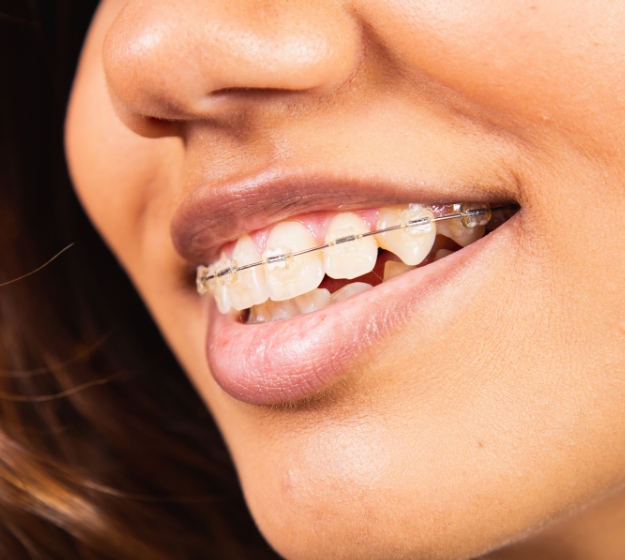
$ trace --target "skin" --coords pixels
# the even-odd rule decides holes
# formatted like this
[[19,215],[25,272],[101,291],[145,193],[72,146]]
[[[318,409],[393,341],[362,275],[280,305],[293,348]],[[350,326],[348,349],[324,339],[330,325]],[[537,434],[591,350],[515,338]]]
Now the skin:
[[[252,514],[271,545],[288,559],[491,558],[622,558],[625,553],[625,424],[622,420],[625,391],[625,232],[621,225],[625,198],[625,38],[625,7],[618,1],[430,0],[266,0],[104,0],[90,31],[78,72],[67,121],[67,153],[76,188],[92,220],[128,272],[166,338],[218,422],[234,458]],[[211,307],[194,292],[192,267],[174,250],[169,227],[175,211],[201,180],[217,192],[225,181],[245,173],[261,173],[276,166],[311,168],[409,185],[436,184],[441,202],[470,199],[517,200],[523,210],[476,258],[484,274],[470,285],[462,272],[400,330],[365,351],[338,383],[307,402],[269,408],[241,403],[222,391],[207,369],[204,337]],[[462,303],[464,312],[440,329],[438,320]]]

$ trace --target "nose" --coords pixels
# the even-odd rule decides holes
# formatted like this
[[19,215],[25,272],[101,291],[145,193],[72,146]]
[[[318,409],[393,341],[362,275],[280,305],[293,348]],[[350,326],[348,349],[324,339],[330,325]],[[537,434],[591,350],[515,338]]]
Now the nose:
[[117,109],[134,117],[179,120],[207,118],[219,111],[220,99],[236,91],[244,96],[250,91],[326,92],[339,87],[348,80],[357,66],[361,50],[358,22],[338,0],[130,0],[109,30],[103,48],[103,62],[110,91]]

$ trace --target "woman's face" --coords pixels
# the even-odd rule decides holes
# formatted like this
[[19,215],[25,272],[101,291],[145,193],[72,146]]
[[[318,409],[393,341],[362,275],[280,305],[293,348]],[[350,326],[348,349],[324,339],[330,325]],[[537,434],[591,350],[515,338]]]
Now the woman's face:
[[[67,124],[67,151],[75,186],[89,215],[131,277],[171,347],[216,418],[234,458],[251,511],[269,542],[286,558],[469,558],[503,546],[625,484],[625,424],[622,420],[625,371],[625,234],[621,228],[625,203],[625,4],[611,1],[333,0],[104,0],[90,31],[74,87]],[[232,253],[234,242],[250,233],[261,250],[276,225],[287,222],[276,245],[283,246],[306,230],[320,233],[340,211],[376,220],[382,206],[464,202],[519,203],[521,211],[493,233],[439,261],[421,267],[324,309],[279,322],[243,324],[236,313],[220,314],[212,297],[202,299],[195,290],[195,269]]]

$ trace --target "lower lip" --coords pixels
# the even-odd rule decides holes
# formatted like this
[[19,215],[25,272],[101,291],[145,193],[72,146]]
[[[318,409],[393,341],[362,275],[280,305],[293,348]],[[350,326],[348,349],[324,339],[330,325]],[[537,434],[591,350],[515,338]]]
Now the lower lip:
[[[504,250],[497,241],[514,219],[483,239],[437,262],[404,274],[365,292],[316,312],[273,323],[250,325],[241,324],[231,315],[221,315],[212,301],[207,340],[207,360],[214,378],[227,393],[238,400],[253,404],[273,405],[296,401],[315,395],[353,371],[353,363],[368,349],[397,332],[418,314],[432,313],[444,301],[450,290],[457,290],[455,281],[459,275],[468,275],[476,279],[484,276],[485,264],[477,255]],[[449,325],[463,313],[459,307],[455,312],[445,312],[443,321]],[[477,290],[462,294],[463,303],[470,302]],[[475,284],[469,280],[461,283],[463,291]],[[490,250],[494,244],[499,245],[496,251]]]

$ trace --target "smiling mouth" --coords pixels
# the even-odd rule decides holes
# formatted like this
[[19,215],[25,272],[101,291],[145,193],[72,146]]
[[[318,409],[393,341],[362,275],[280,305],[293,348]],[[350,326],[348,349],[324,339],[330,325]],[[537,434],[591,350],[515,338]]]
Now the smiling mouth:
[[[422,348],[439,329],[452,328],[475,298],[480,298],[480,287],[499,266],[501,254],[512,248],[522,223],[514,182],[504,182],[498,176],[476,188],[465,185],[431,185],[425,182],[398,183],[337,177],[319,172],[273,168],[265,172],[217,183],[202,182],[183,199],[171,220],[171,237],[180,256],[197,270],[197,288],[207,297],[205,348],[207,371],[227,395],[245,403],[273,406],[310,399],[361,369],[362,360],[375,362],[377,348],[382,349],[424,317],[438,315],[434,329],[412,329],[410,343]],[[444,197],[461,203],[438,203]]]
[[211,265],[198,267],[196,284],[199,294],[213,296],[222,315],[238,310],[238,321],[249,325],[274,322],[317,311],[371,289],[393,278],[442,259],[471,244],[509,219],[520,207],[514,204],[492,207],[487,203],[459,203],[455,204],[427,205],[414,204],[389,206],[365,211],[305,215],[243,236],[223,249],[219,261]]

